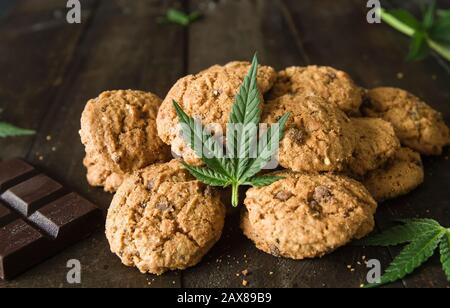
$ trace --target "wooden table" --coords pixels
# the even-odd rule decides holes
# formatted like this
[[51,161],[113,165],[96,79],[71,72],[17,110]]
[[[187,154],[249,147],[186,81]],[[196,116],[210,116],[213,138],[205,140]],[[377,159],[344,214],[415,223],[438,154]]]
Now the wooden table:
[[[407,38],[384,25],[367,24],[365,1],[351,0],[224,0],[218,1],[82,0],[82,23],[76,26],[66,23],[65,0],[0,0],[0,119],[37,130],[37,136],[0,140],[0,158],[22,157],[51,174],[106,209],[112,196],[87,185],[82,160],[84,153],[78,134],[80,116],[87,100],[108,89],[139,89],[152,91],[163,97],[177,79],[189,73],[194,73],[211,65],[237,59],[249,60],[256,50],[261,61],[278,69],[293,65],[330,65],[349,72],[360,85],[367,87],[386,85],[402,87],[419,95],[444,114],[450,124],[450,70],[447,64],[435,57],[416,63],[406,63],[404,59],[408,44]],[[68,259],[79,259],[82,264],[82,287],[240,287],[243,277],[235,275],[247,268],[250,274],[246,279],[251,287],[358,287],[364,282],[367,271],[361,259],[378,258],[386,267],[398,250],[381,248],[364,248],[347,246],[324,258],[301,262],[272,257],[259,251],[240,233],[237,212],[228,217],[223,237],[198,266],[185,271],[168,273],[160,277],[140,274],[135,269],[123,267],[118,258],[111,254],[102,230],[89,239],[67,250],[10,282],[0,282],[0,287],[58,287],[69,286],[66,281]],[[377,217],[377,228],[383,230],[396,218],[431,217],[450,227],[450,166],[448,148],[443,157],[425,158],[426,182],[420,189],[409,195],[381,205]],[[392,287],[449,287],[437,257],[435,257],[415,273]],[[182,8],[202,11],[206,18],[188,28],[156,23],[169,7]],[[438,1],[441,6],[450,8],[450,1]],[[411,0],[407,6],[414,7]]]

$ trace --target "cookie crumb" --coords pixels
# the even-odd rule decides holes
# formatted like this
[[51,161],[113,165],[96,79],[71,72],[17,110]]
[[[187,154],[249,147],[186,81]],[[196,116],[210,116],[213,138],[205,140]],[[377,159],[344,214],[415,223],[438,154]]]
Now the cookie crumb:
[[248,286],[249,282],[248,281],[244,279],[242,282],[242,284],[244,287]]
[[243,276],[247,276],[249,273],[250,272],[246,269],[241,272]]

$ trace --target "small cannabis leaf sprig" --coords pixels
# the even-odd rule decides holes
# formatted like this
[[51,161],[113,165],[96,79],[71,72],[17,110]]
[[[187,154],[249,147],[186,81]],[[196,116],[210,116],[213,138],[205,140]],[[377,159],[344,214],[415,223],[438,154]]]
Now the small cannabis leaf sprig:
[[397,30],[413,38],[412,39],[407,60],[411,61],[424,59],[429,53],[432,48],[435,51],[450,62],[450,10],[437,10],[435,0],[425,9],[422,21],[420,21],[408,11],[399,9],[393,10],[388,10],[382,9],[379,13],[382,19],[388,24]]
[[175,9],[169,9],[166,13],[164,20],[166,22],[177,24],[182,26],[185,27],[189,26],[192,23],[200,19],[201,17],[201,13],[196,11],[189,14],[187,14],[182,11]]
[[21,136],[26,136],[35,134],[36,133],[32,130],[25,129],[19,128],[11,124],[4,122],[0,122],[0,138],[12,137]]
[[440,246],[440,252],[443,269],[450,282],[450,230],[443,227],[436,221],[429,219],[413,219],[411,220],[400,220],[403,224],[392,228],[384,232],[361,241],[360,244],[368,246],[395,246],[408,243],[401,253],[395,258],[377,284],[372,284],[365,286],[368,288],[376,287],[399,280],[410,274],[424,263],[431,257],[438,246]]
[[[237,207],[239,203],[239,187],[243,185],[258,187],[269,185],[281,179],[279,176],[261,176],[257,175],[267,164],[278,149],[278,145],[284,134],[284,128],[289,117],[288,113],[281,117],[277,124],[270,127],[262,134],[256,155],[250,155],[253,147],[258,141],[258,131],[257,126],[260,122],[261,114],[261,96],[257,84],[258,60],[255,54],[249,73],[245,78],[235,99],[229,119],[227,130],[226,147],[228,151],[227,155],[223,155],[223,144],[209,132],[205,132],[196,120],[186,114],[177,102],[173,101],[182,129],[183,136],[186,142],[207,167],[196,167],[183,163],[185,168],[195,177],[207,185],[221,187],[232,187],[232,206]],[[231,129],[232,126],[239,129]]]

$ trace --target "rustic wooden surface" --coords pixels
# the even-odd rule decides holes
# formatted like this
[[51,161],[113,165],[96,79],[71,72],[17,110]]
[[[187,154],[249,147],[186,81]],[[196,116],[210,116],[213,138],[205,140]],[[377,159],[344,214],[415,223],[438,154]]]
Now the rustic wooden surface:
[[[249,59],[256,50],[262,62],[280,69],[287,66],[313,64],[330,65],[349,72],[361,86],[370,87],[385,85],[398,86],[416,93],[442,112],[450,124],[450,70],[447,63],[433,57],[418,63],[403,62],[409,39],[384,25],[369,25],[366,21],[366,1],[352,0],[216,0],[159,0],[82,0],[83,22],[79,25],[68,25],[65,20],[65,0],[0,0],[0,119],[37,130],[37,136],[0,140],[0,158],[23,157],[54,176],[106,209],[113,196],[87,186],[82,162],[83,149],[78,136],[80,115],[87,100],[108,89],[129,88],[152,91],[163,97],[177,79],[188,73],[194,73],[213,64],[239,59]],[[249,270],[248,282],[251,287],[359,287],[364,281],[367,270],[361,263],[362,257],[379,259],[385,267],[398,251],[394,249],[345,247],[322,259],[301,262],[276,258],[258,251],[241,233],[238,227],[238,212],[228,216],[223,237],[199,265],[186,271],[169,273],[162,276],[142,275],[135,270],[122,266],[118,258],[111,254],[102,231],[9,282],[0,282],[0,287],[69,287],[66,281],[66,261],[78,258],[82,264],[82,287],[241,287],[243,278],[235,275],[245,269]],[[428,217],[436,219],[445,225],[450,226],[450,165],[448,148],[443,157],[425,158],[426,183],[412,194],[381,205],[377,216],[377,229],[383,230],[399,217]],[[422,269],[391,287],[450,287],[435,256]],[[160,24],[156,21],[170,7],[202,11],[206,17],[188,28]],[[416,7],[413,1],[384,1],[386,5]],[[437,1],[443,7],[450,7],[450,0]],[[348,264],[355,268],[353,272],[348,269]]]

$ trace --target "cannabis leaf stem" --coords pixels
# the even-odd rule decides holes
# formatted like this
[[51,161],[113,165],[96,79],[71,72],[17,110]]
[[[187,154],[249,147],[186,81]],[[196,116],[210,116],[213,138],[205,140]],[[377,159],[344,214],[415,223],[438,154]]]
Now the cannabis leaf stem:
[[423,21],[419,22],[412,14],[404,10],[386,10],[381,8],[378,12],[384,22],[391,26],[402,33],[412,38],[408,60],[419,60],[425,58],[428,54],[430,48],[434,50],[444,58],[450,62],[450,16],[447,11],[437,10],[434,0],[427,8],[424,14]]

